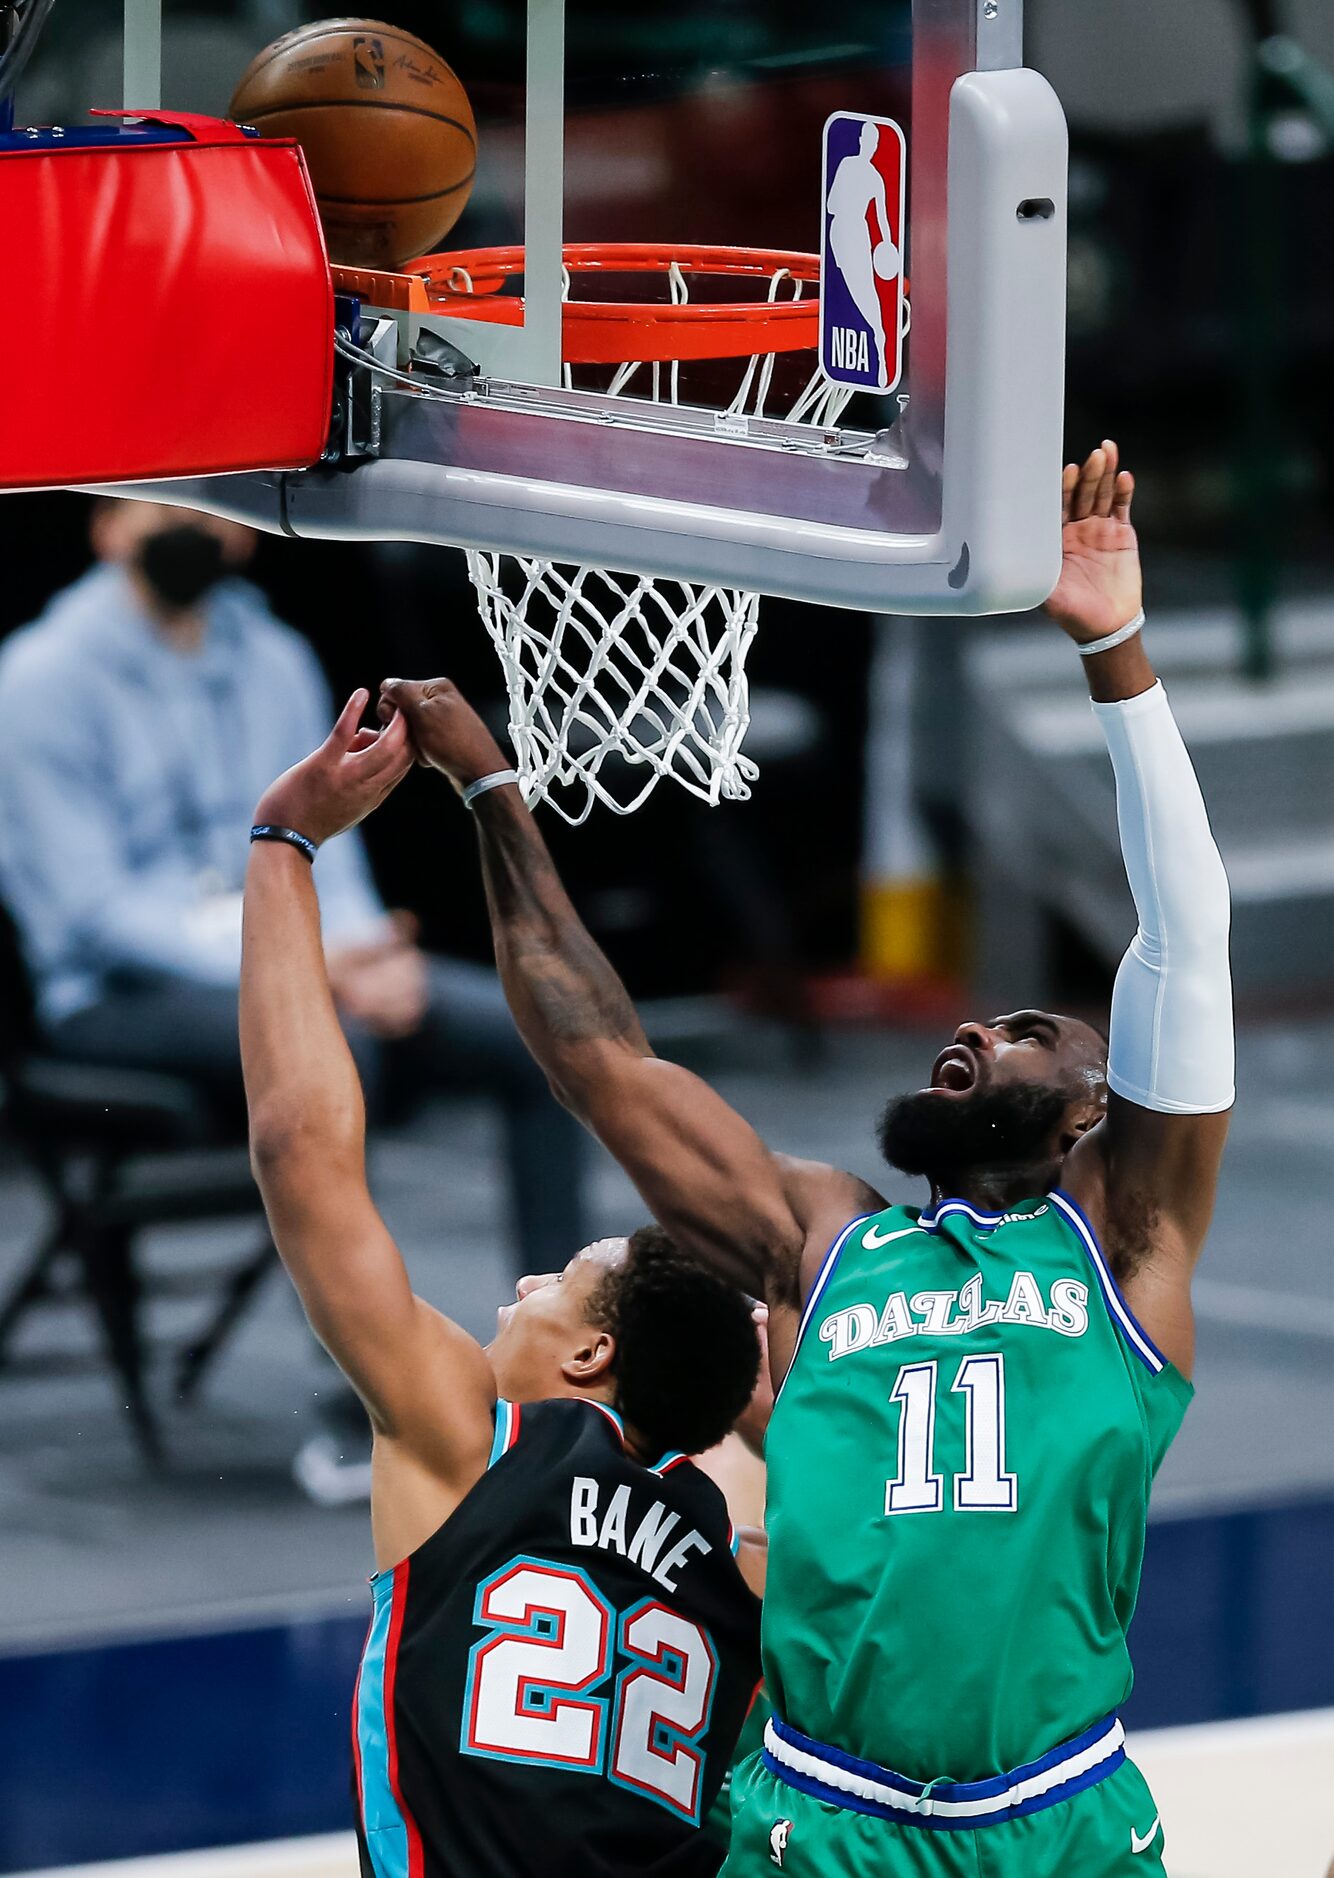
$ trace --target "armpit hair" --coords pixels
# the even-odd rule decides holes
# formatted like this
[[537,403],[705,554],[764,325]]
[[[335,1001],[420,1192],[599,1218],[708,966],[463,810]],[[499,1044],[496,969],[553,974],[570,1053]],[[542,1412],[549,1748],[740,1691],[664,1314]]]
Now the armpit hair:
[[1117,1283],[1124,1283],[1134,1277],[1150,1257],[1156,1243],[1161,1221],[1161,1207],[1145,1189],[1130,1188],[1108,1196],[1108,1207],[1104,1230],[1105,1248]]
[[767,1276],[767,1302],[772,1308],[800,1310],[804,1301],[801,1294],[801,1276],[802,1248],[785,1248],[772,1258]]

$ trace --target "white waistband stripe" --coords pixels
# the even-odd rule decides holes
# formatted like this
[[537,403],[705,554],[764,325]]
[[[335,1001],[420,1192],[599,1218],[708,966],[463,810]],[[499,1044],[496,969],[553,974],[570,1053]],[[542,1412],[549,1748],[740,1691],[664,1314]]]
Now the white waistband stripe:
[[937,1800],[928,1792],[912,1794],[856,1773],[818,1755],[797,1748],[782,1739],[771,1720],[766,1725],[764,1741],[766,1751],[779,1766],[860,1800],[912,1815],[982,1820],[1029,1802],[1093,1769],[1122,1749],[1126,1735],[1119,1719],[1113,1719],[1103,1736],[1067,1758],[986,1798],[962,1801]]

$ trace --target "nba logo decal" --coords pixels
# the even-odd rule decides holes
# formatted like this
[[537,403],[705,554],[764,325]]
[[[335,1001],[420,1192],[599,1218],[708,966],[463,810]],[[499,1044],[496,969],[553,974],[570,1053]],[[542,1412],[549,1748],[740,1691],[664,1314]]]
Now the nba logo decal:
[[902,369],[906,148],[902,130],[894,121],[838,112],[826,121],[824,136],[821,278],[820,363],[826,376],[839,384],[889,392],[898,384]]
[[365,35],[355,35],[353,44],[356,81],[360,88],[383,88],[385,63],[382,40]]

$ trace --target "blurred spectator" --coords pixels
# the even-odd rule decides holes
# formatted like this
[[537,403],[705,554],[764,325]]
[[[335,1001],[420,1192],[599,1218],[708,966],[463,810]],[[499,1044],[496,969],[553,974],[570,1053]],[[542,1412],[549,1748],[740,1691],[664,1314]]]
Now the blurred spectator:
[[[52,1047],[75,1059],[184,1074],[208,1095],[223,1129],[240,1129],[243,1109],[236,1012],[242,884],[253,804],[272,777],[324,739],[332,703],[312,651],[239,576],[254,548],[248,528],[157,504],[106,499],[92,513],[92,543],[100,565],[51,599],[43,615],[0,650],[0,706],[9,746],[0,776],[0,888],[18,925],[37,988],[40,1020]],[[518,1269],[549,1270],[584,1242],[582,1132],[554,1101],[517,1037],[494,975],[480,966],[421,953],[409,914],[388,914],[377,896],[358,836],[328,843],[316,865],[331,984],[374,1112],[391,1096],[446,1089],[486,1093],[505,1119]]]

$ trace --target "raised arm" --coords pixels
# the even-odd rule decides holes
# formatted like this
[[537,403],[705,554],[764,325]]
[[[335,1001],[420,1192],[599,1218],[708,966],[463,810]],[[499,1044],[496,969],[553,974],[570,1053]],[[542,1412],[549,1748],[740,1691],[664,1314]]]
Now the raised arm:
[[[396,1480],[387,1505],[377,1479],[374,1513],[380,1563],[391,1563],[435,1529],[485,1468],[496,1392],[488,1359],[472,1338],[413,1294],[401,1255],[372,1202],[365,1176],[365,1111],[357,1071],[337,1019],[325,968],[312,866],[300,850],[284,841],[260,840],[252,848],[245,892],[240,1021],[252,1159],[275,1240],[314,1329],[365,1403],[377,1434],[377,1471],[388,1448]],[[402,721],[379,733],[355,728],[368,694],[355,693],[323,747],[278,780],[261,799],[256,822],[294,829],[317,844],[369,814],[412,765]]]
[[[581,922],[564,889],[542,837],[515,784],[490,789],[473,802],[499,971],[519,1030],[558,1095],[620,1162],[665,1228],[757,1295],[787,1306],[799,1295],[802,1249],[827,1226],[830,1233],[861,1209],[861,1183],[827,1168],[796,1167],[771,1153],[750,1125],[696,1075],[653,1054],[623,984]],[[490,733],[448,679],[420,683],[390,680],[383,689],[385,704],[405,715],[421,758],[447,775],[458,789],[509,767]]]
[[[1066,1181],[1100,1226],[1131,1306],[1182,1373],[1189,1374],[1194,1351],[1189,1282],[1209,1227],[1234,1091],[1234,1045],[1228,942],[1230,904],[1227,881],[1192,764],[1138,632],[1084,659],[1093,706],[1106,735],[1115,775],[1122,850],[1139,926],[1117,974],[1110,1027],[1108,1117],[1068,1157]],[[1064,476],[1065,561],[1049,610],[1078,645],[1087,645],[1118,632],[1141,612],[1141,581],[1137,544],[1130,518],[1134,479],[1119,470],[1116,446],[1109,443]]]

